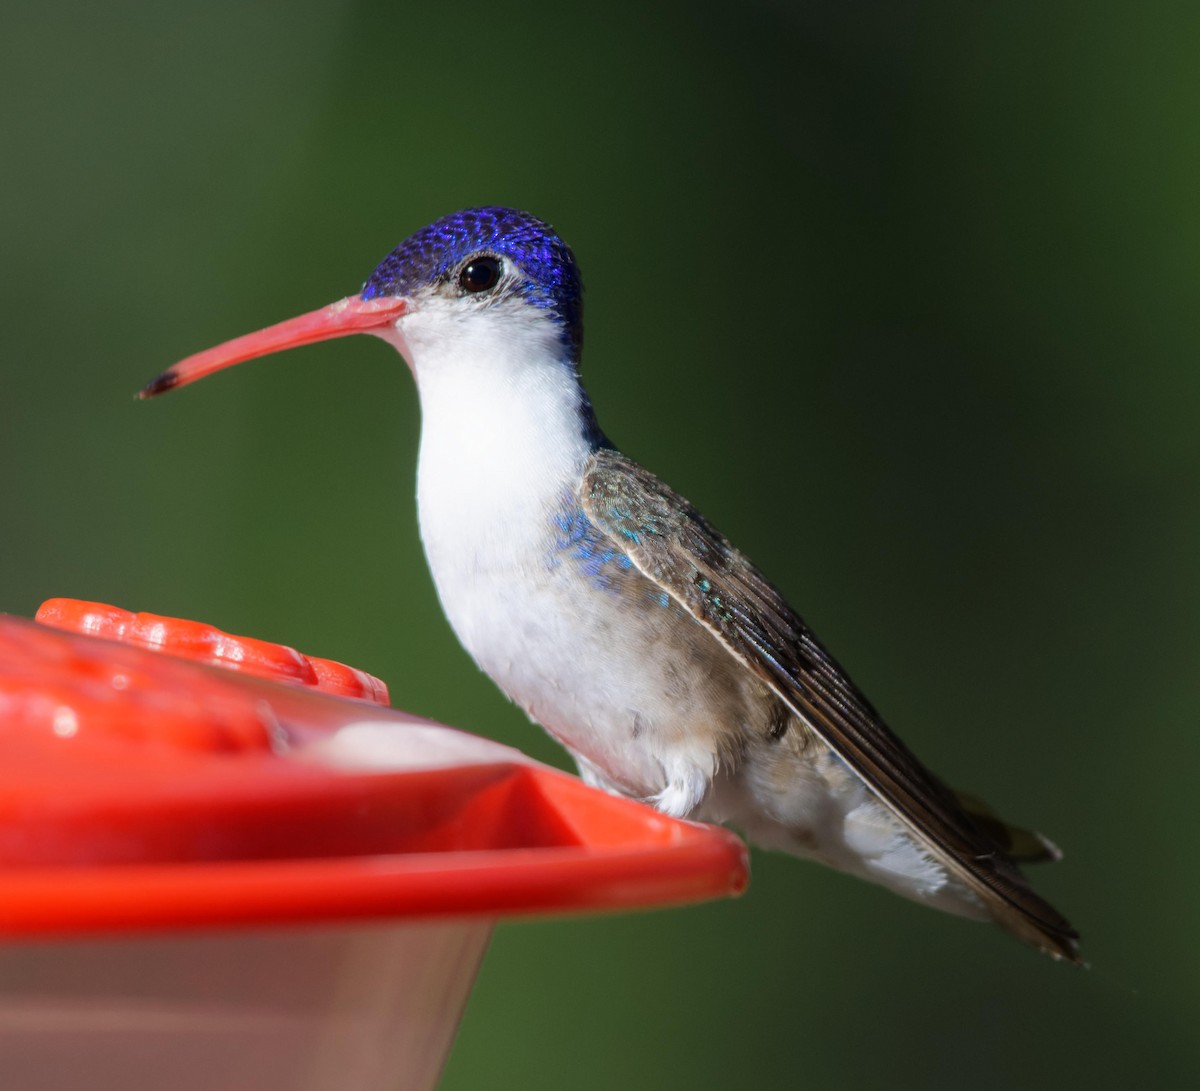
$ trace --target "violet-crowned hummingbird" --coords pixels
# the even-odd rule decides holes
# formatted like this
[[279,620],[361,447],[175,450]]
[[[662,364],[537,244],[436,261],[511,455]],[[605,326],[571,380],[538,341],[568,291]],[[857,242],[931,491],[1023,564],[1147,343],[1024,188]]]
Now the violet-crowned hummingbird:
[[1050,841],[1000,821],[977,801],[949,790],[899,740],[771,583],[685,500],[612,445],[601,431],[579,375],[582,334],[582,285],[573,253],[549,225],[521,211],[491,206],[448,215],[410,237],[383,260],[358,295],[181,360],[140,391],[145,399],[254,357],[351,333],[369,333],[391,343],[408,363],[418,386],[422,416],[418,478],[419,523],[426,554],[446,616],[467,651],[507,695],[570,751],[587,783],[648,802],[671,816],[733,824],[759,845],[822,861],[927,905],[995,923],[1056,958],[1079,961],[1076,932],[1027,882],[1014,862],[1059,858]]

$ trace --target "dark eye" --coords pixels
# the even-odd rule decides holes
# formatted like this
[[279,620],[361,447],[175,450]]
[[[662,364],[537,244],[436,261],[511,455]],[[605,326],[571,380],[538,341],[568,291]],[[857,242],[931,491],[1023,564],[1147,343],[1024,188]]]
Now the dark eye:
[[486,291],[494,287],[500,278],[501,268],[500,260],[494,257],[483,255],[470,260],[459,275],[459,285],[465,292],[474,294]]

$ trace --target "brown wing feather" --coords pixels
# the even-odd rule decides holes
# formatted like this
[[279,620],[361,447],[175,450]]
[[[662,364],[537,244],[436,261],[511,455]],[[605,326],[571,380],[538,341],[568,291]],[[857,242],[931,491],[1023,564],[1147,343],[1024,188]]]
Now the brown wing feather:
[[1055,909],[1033,892],[1015,864],[992,838],[975,824],[952,793],[933,776],[902,743],[775,588],[681,497],[620,452],[605,448],[594,455],[582,482],[581,503],[589,518],[629,556],[637,568],[685,607],[775,692],[804,722],[847,762],[902,822],[950,869],[980,895],[999,924],[1055,957],[1079,961],[1076,932]]

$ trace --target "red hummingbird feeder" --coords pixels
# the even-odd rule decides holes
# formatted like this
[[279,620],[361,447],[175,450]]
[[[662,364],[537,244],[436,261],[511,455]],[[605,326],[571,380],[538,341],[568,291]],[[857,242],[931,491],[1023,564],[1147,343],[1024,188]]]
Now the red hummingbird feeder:
[[199,624],[71,600],[50,600],[37,619],[0,618],[0,1088],[243,1089],[321,1091],[432,1087],[438,1078],[492,929],[505,916],[648,908],[737,894],[747,882],[745,846],[726,830],[672,820],[646,806],[600,793],[509,748],[388,708],[387,687],[364,672]]

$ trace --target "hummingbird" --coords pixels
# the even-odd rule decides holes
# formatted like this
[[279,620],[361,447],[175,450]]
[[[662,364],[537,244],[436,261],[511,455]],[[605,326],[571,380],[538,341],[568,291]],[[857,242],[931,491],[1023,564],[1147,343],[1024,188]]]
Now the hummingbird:
[[996,924],[1054,958],[1080,963],[1077,932],[1028,884],[1018,864],[1061,857],[1050,840],[999,820],[985,805],[944,785],[907,749],[773,584],[686,500],[608,441],[580,378],[583,288],[575,255],[549,224],[511,207],[479,207],[447,215],[409,237],[383,259],[357,295],[185,358],[142,388],[145,399],[244,361],[300,345],[364,332],[397,348],[415,378],[421,407],[417,500],[421,539],[444,612],[466,651],[503,692],[570,752],[585,783],[643,801],[676,818],[731,824],[756,845],[825,863],[928,906]]

